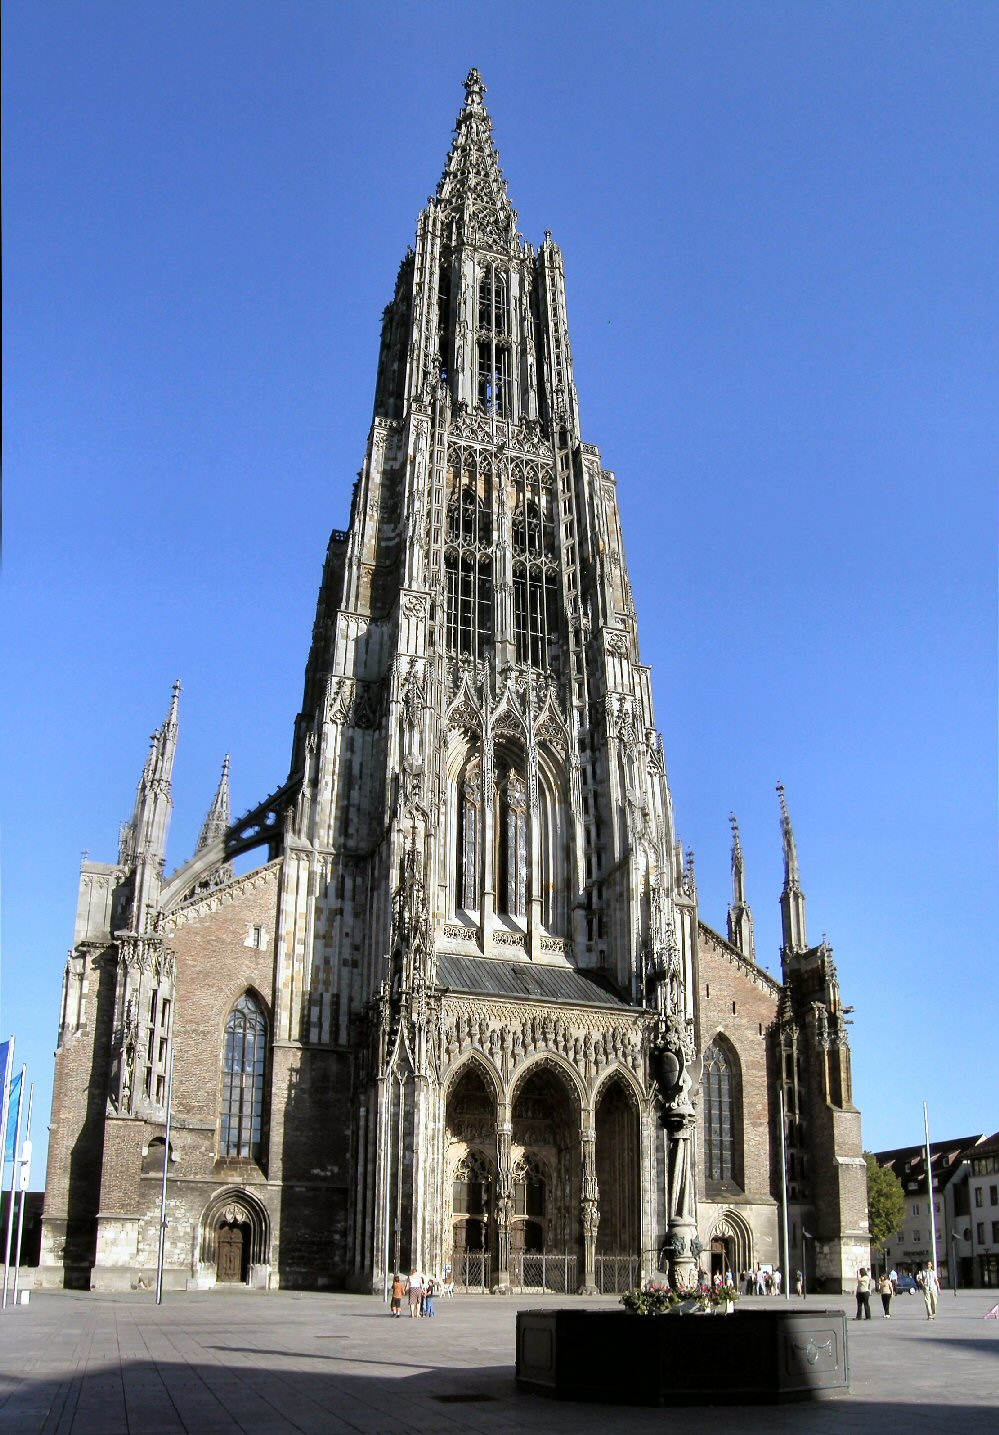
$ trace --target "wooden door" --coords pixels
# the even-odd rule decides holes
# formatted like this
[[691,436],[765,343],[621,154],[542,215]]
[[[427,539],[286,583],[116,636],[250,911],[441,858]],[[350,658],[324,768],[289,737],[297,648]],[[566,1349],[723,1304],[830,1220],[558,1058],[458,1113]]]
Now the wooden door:
[[227,1223],[220,1226],[217,1238],[217,1259],[216,1278],[219,1283],[237,1283],[245,1280],[244,1265],[244,1232],[241,1224]]

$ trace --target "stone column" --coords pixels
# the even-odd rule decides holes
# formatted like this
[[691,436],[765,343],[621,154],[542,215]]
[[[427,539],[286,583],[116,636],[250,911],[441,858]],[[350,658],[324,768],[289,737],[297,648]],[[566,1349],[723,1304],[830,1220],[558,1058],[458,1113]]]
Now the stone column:
[[513,1190],[511,1152],[512,1126],[510,1120],[498,1119],[497,1124],[497,1182],[495,1211],[497,1235],[497,1268],[493,1291],[497,1294],[511,1294],[510,1269],[511,1227],[513,1212]]
[[694,1112],[689,1109],[666,1111],[663,1118],[667,1133],[668,1171],[668,1242],[671,1284],[686,1287],[693,1285],[698,1271],[692,1245],[696,1236],[696,1216],[693,1159]]
[[580,1292],[588,1296],[598,1294],[595,1270],[597,1232],[599,1223],[598,1187],[596,1177],[595,1148],[595,1129],[591,1126],[584,1126],[581,1133],[582,1167],[581,1215],[583,1238],[583,1268]]

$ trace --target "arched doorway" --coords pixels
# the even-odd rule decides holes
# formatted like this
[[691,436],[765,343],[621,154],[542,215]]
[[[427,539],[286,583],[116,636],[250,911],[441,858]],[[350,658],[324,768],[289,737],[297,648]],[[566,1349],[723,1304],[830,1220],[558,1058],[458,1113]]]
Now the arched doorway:
[[753,1246],[752,1233],[747,1223],[736,1211],[729,1209],[712,1225],[705,1254],[708,1259],[707,1271],[712,1280],[717,1276],[725,1277],[728,1272],[738,1284],[742,1275],[753,1268]]
[[446,1139],[445,1176],[449,1176],[444,1199],[447,1204],[443,1213],[444,1247],[446,1253],[450,1234],[450,1259],[446,1254],[442,1265],[450,1265],[452,1278],[459,1287],[486,1289],[490,1285],[496,1245],[495,1207],[496,1193],[496,1096],[491,1081],[474,1062],[463,1069],[449,1090],[445,1110]]
[[595,1118],[595,1153],[600,1215],[597,1240],[598,1253],[637,1255],[639,1243],[639,1208],[640,1204],[638,1158],[639,1146],[638,1114],[634,1100],[621,1078],[615,1077],[603,1087],[597,1104]]
[[246,1283],[248,1279],[249,1257],[251,1240],[249,1223],[245,1221],[223,1221],[219,1223],[216,1234],[216,1279],[218,1283]]
[[206,1207],[202,1217],[199,1262],[201,1267],[214,1268],[215,1280],[218,1284],[266,1283],[268,1276],[270,1237],[270,1225],[267,1211],[260,1201],[247,1190],[220,1192]]
[[582,1235],[580,1209],[581,1187],[580,1104],[568,1077],[554,1064],[545,1063],[531,1068],[515,1092],[512,1104],[511,1161],[514,1178],[514,1211],[511,1229],[511,1282],[520,1288],[565,1291],[578,1289]]

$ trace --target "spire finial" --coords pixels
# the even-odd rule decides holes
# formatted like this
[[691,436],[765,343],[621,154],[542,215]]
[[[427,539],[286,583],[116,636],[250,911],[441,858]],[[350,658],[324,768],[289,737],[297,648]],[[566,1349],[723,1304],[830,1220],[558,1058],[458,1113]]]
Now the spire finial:
[[805,951],[807,946],[805,899],[801,886],[796,844],[783,783],[778,782],[776,789],[779,797],[785,874],[783,891],[781,897],[783,947],[785,962],[787,955]]
[[477,68],[473,67],[468,73],[464,82],[466,94],[466,106],[479,106],[483,105],[486,88],[481,75]]
[[746,900],[744,859],[738,822],[735,814],[730,812],[729,819],[732,832],[732,901],[728,913],[728,940],[748,958],[755,961],[755,945],[752,913]]
[[781,825],[785,865],[785,889],[795,891],[800,890],[800,877],[795,839],[783,783],[778,782],[777,787],[781,812]]

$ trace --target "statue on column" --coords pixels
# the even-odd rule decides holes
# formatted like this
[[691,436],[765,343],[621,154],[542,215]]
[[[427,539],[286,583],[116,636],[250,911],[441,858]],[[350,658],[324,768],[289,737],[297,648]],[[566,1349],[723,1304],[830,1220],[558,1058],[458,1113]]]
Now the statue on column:
[[670,1014],[664,1019],[662,1037],[651,1053],[653,1073],[662,1103],[660,1118],[667,1134],[668,1228],[667,1248],[671,1283],[677,1287],[689,1288],[696,1281],[697,1267],[692,1245],[696,1240],[696,1198],[692,1156],[692,1140],[695,1124],[695,1111],[690,1095],[695,1083],[692,1071],[694,1056],[692,1021]]

